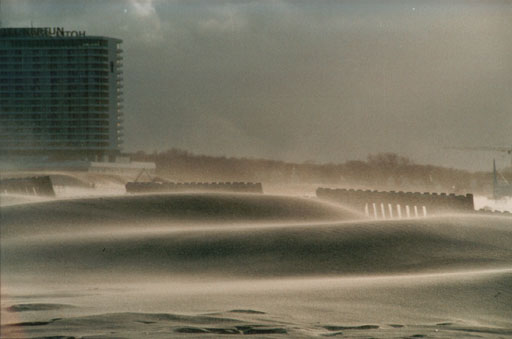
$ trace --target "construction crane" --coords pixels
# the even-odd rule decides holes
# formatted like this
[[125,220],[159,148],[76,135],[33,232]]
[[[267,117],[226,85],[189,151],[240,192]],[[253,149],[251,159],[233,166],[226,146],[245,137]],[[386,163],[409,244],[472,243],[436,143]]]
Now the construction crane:
[[493,197],[495,200],[498,199],[505,197],[512,197],[512,185],[501,173],[497,171],[496,166],[496,162],[497,161],[493,160]]
[[[512,150],[512,146],[508,147],[504,146],[484,146],[480,147],[445,147],[445,149],[450,149],[468,151],[487,151],[496,152],[507,153],[507,154],[512,156]],[[511,166],[512,164],[512,157],[511,158]]]
[[[498,171],[496,166],[496,162],[493,158],[493,198],[498,199],[506,197],[512,197],[512,184],[507,180],[503,174]],[[512,155],[512,147],[502,147],[484,146],[482,147],[445,147],[445,149],[450,149],[468,151],[487,151],[507,153],[508,155]],[[511,158],[511,167],[512,165],[512,156]]]

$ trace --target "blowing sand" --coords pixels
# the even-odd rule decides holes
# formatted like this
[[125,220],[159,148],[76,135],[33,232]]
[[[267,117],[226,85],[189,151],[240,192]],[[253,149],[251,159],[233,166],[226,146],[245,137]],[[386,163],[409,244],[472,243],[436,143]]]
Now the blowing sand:
[[314,200],[293,197],[240,194],[168,194],[63,200],[5,206],[1,208],[2,338],[176,338],[252,336],[274,338],[286,337],[439,338],[470,337],[503,338],[512,336],[512,220],[506,217],[459,215],[413,219],[370,221],[348,209]]

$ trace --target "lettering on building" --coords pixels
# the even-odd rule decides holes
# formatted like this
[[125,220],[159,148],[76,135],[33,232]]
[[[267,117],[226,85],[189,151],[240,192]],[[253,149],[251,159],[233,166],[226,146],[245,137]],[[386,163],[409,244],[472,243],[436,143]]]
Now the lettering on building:
[[0,37],[82,37],[86,36],[86,31],[76,31],[78,30],[68,31],[61,27],[46,27],[44,28],[4,28],[0,29]]

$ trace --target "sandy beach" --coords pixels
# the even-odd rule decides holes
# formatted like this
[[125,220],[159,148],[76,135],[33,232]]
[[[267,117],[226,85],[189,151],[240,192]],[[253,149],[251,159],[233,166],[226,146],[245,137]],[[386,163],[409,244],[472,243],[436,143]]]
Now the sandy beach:
[[307,1],[303,0],[0,0],[0,339],[337,338],[512,338],[512,1],[422,0]]
[[428,337],[444,338],[465,337],[504,338],[512,335],[512,223],[510,218],[497,216],[451,215],[417,219],[369,220],[346,208],[309,198],[269,195],[196,193],[98,197],[33,202],[2,207],[1,269],[2,273],[2,338],[176,338],[253,336],[258,338],[303,337],[411,338]]

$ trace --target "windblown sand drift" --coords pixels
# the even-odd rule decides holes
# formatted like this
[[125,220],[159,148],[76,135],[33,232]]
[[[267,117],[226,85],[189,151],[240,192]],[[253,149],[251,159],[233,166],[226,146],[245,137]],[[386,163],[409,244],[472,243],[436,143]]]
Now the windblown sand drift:
[[507,219],[495,219],[492,227],[484,225],[486,219],[466,217],[454,222],[448,219],[410,220],[377,223],[372,222],[254,227],[235,225],[212,228],[156,225],[129,229],[125,232],[106,226],[104,231],[76,233],[64,233],[54,236],[34,236],[9,239],[2,244],[2,269],[6,272],[30,272],[34,274],[65,271],[78,274],[86,270],[102,271],[106,274],[125,272],[132,275],[136,272],[156,274],[176,274],[253,276],[285,276],[359,274],[381,274],[430,271],[445,271],[451,269],[474,268],[499,268],[512,266],[512,230]]
[[130,225],[138,224],[147,226],[156,221],[186,223],[195,222],[210,223],[241,222],[245,223],[264,222],[301,222],[323,220],[340,220],[361,218],[360,214],[341,207],[309,199],[293,198],[281,196],[267,196],[248,194],[223,194],[219,193],[203,194],[175,194],[123,196],[69,200],[46,201],[39,203],[9,206],[2,208],[2,237],[27,233],[32,234],[37,233],[46,234],[61,230],[74,231],[100,227],[106,230],[106,225],[113,226],[117,225],[123,229]]
[[143,335],[152,338],[254,335],[273,338],[288,335],[292,338],[341,335],[371,337],[464,337],[469,333],[491,338],[512,335],[512,226],[510,218],[472,215],[454,215],[432,218],[377,221],[361,219],[360,215],[344,208],[310,199],[240,194],[169,194],[55,201],[3,207],[1,224],[2,314],[2,332],[16,337],[97,336],[103,338],[138,338]]

